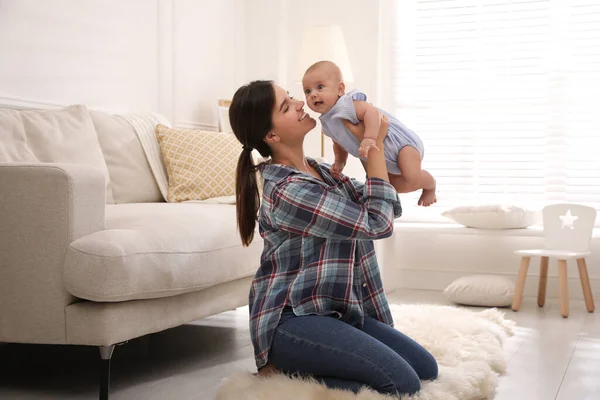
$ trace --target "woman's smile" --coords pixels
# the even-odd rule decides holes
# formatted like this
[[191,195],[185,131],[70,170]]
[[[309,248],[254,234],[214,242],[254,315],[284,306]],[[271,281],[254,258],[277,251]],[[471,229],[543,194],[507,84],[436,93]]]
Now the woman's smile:
[[302,110],[302,114],[298,120],[299,122],[303,120],[310,115],[307,114],[309,113],[307,113],[303,111]]

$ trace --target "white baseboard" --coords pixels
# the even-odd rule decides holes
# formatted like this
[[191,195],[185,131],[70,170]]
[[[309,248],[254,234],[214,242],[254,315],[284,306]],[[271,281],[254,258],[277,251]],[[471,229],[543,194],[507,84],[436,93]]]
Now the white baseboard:
[[[454,280],[464,276],[480,274],[472,271],[444,271],[422,270],[397,269],[389,272],[385,279],[386,288],[390,291],[398,288],[442,291]],[[583,300],[583,296],[577,268],[573,267],[568,269],[569,279],[569,283],[568,287],[570,299]],[[528,274],[525,286],[524,296],[529,297],[537,297],[539,274]],[[555,276],[548,276],[547,293],[547,298],[558,298],[558,278]],[[594,296],[597,297],[600,292],[600,279],[590,279],[590,283]],[[517,273],[498,273],[494,275],[502,275],[516,282],[517,277]]]

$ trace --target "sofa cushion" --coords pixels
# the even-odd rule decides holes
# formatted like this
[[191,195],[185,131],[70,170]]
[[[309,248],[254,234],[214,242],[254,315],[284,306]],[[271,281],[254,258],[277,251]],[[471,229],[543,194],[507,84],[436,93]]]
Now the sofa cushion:
[[0,162],[28,162],[84,164],[95,167],[105,176],[106,186],[106,202],[110,204],[114,203],[110,182],[109,172],[103,155],[93,123],[86,107],[81,105],[77,105],[58,110],[24,110],[0,109]]
[[111,187],[115,203],[161,202],[163,198],[157,183],[151,170],[147,159],[139,139],[133,127],[121,117],[107,114],[103,112],[90,110],[90,114],[93,121],[110,175]]
[[168,177],[168,202],[181,202],[191,200],[202,200],[215,197],[235,195],[235,172],[242,146],[234,135],[211,131],[169,128],[158,124],[156,131]]
[[71,243],[67,252],[63,277],[66,289],[75,296],[94,301],[119,301],[165,297],[193,291],[241,278],[254,275],[259,266],[263,240],[258,236],[249,248],[243,247],[237,231],[234,205],[185,203],[178,204],[156,203],[140,204],[124,204],[107,206],[107,229],[83,237]]

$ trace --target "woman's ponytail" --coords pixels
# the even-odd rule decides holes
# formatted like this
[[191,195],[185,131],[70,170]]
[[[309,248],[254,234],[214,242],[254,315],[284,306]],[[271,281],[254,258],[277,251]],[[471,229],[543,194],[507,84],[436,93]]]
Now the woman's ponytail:
[[251,151],[244,149],[239,157],[236,172],[236,204],[237,224],[241,239],[244,246],[249,246],[253,239],[254,235],[256,222],[260,201],[257,179],[257,171],[253,159]]
[[272,81],[254,81],[239,88],[233,97],[229,112],[230,123],[233,131],[237,138],[244,147],[239,158],[236,173],[236,206],[237,224],[241,239],[244,246],[249,246],[253,239],[260,202],[260,194],[257,179],[257,168],[252,157],[252,149],[257,149],[263,158],[271,157],[271,149],[263,140],[272,127],[272,112],[275,102],[275,93]]

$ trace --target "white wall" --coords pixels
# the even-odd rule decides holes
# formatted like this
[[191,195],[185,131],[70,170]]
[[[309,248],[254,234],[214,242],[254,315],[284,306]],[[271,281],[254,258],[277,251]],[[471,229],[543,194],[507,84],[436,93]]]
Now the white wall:
[[78,101],[102,107],[126,108],[134,105],[142,109],[155,109],[157,105],[156,82],[158,78],[156,37],[158,21],[155,2],[146,2],[142,0],[119,3],[115,1],[104,2],[100,0],[83,2],[60,0],[49,2],[8,0],[0,3],[0,96],[58,104],[67,104]]
[[0,103],[30,106],[61,106],[76,103],[115,112],[140,111],[157,111],[167,115],[174,125],[217,129],[216,100],[229,97],[244,78],[243,0],[126,0],[55,0],[48,2],[33,0],[2,0],[0,6]]
[[217,127],[216,103],[217,99],[230,99],[238,86],[242,84],[244,67],[243,60],[243,51],[245,44],[243,37],[243,0],[214,1],[210,0],[173,0],[174,7],[173,46],[173,62],[174,98],[173,102],[174,118],[178,126],[195,127]]

